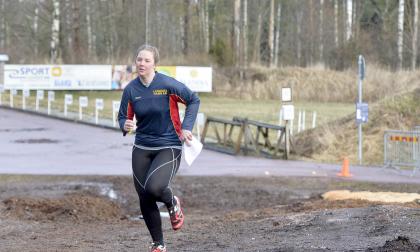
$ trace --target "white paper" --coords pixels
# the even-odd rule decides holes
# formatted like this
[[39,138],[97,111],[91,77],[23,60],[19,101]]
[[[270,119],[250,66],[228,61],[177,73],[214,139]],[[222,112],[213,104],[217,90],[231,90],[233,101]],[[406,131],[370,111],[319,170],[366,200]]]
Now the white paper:
[[188,143],[190,144],[188,146],[185,142],[183,145],[183,149],[184,155],[185,160],[190,167],[191,165],[196,158],[197,158],[201,151],[203,147],[202,143],[196,138],[193,136],[192,140]]

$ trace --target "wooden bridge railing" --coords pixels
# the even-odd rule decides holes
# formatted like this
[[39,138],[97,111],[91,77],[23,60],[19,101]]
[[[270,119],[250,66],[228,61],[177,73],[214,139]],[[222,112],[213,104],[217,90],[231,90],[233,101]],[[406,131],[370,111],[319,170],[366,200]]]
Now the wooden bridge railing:
[[[245,155],[252,153],[273,157],[278,157],[279,153],[284,152],[283,159],[288,159],[290,151],[290,140],[288,127],[269,124],[238,117],[234,117],[233,120],[228,120],[211,117],[208,116],[202,134],[201,140],[205,147],[214,150],[237,155],[241,152]],[[216,142],[212,142],[207,138],[211,126],[213,128]],[[270,132],[276,133],[270,137]]]

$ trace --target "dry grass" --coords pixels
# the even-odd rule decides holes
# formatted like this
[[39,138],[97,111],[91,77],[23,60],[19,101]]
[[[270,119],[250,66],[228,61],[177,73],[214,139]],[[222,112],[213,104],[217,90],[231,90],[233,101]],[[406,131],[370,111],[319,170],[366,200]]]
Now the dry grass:
[[[416,90],[403,94],[387,98],[371,106],[368,123],[363,125],[363,164],[383,164],[383,141],[384,131],[390,129],[409,130],[416,125],[420,125],[420,87]],[[323,162],[332,162],[337,163],[341,162],[343,156],[347,156],[351,163],[358,163],[358,133],[354,114],[352,114],[323,126],[315,129],[307,131],[297,136],[295,143],[297,154],[307,158]]]
[[[307,68],[293,67],[271,69],[255,67],[248,70],[244,73],[244,78],[240,80],[238,70],[231,69],[215,70],[214,79],[214,88],[217,95],[240,98],[248,100],[255,99],[279,99],[281,87],[292,87],[294,100],[302,102],[335,102],[352,103],[356,101],[358,93],[358,82],[357,69],[353,69],[345,71],[337,71],[316,67]],[[392,72],[378,67],[374,65],[368,65],[366,72],[366,78],[363,82],[363,100],[369,102],[374,102],[386,97],[411,91],[420,85],[420,70],[416,71],[406,71]]]

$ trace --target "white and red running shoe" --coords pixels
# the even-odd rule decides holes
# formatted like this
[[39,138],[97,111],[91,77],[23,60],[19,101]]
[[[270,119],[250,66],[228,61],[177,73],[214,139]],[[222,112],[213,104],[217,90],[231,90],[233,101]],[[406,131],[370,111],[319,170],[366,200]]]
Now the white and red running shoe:
[[166,246],[158,244],[159,243],[152,243],[152,246],[150,252],[167,252],[166,247]]
[[169,211],[170,219],[172,226],[173,230],[177,230],[181,228],[183,224],[184,220],[184,216],[181,208],[181,204],[179,198],[176,196],[174,196],[175,201],[176,199],[176,204],[167,211]]

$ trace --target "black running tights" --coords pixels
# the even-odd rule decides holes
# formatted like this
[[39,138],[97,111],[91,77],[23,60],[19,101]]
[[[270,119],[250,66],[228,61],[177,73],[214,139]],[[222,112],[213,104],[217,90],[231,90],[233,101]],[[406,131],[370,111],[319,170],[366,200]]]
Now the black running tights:
[[163,236],[161,219],[159,209],[156,202],[163,202],[168,208],[173,206],[174,202],[173,194],[170,185],[171,181],[177,172],[178,170],[181,159],[181,149],[167,148],[156,150],[147,150],[133,147],[132,160],[132,164],[134,184],[140,201],[140,207],[143,217],[154,242],[158,242],[163,245]]

